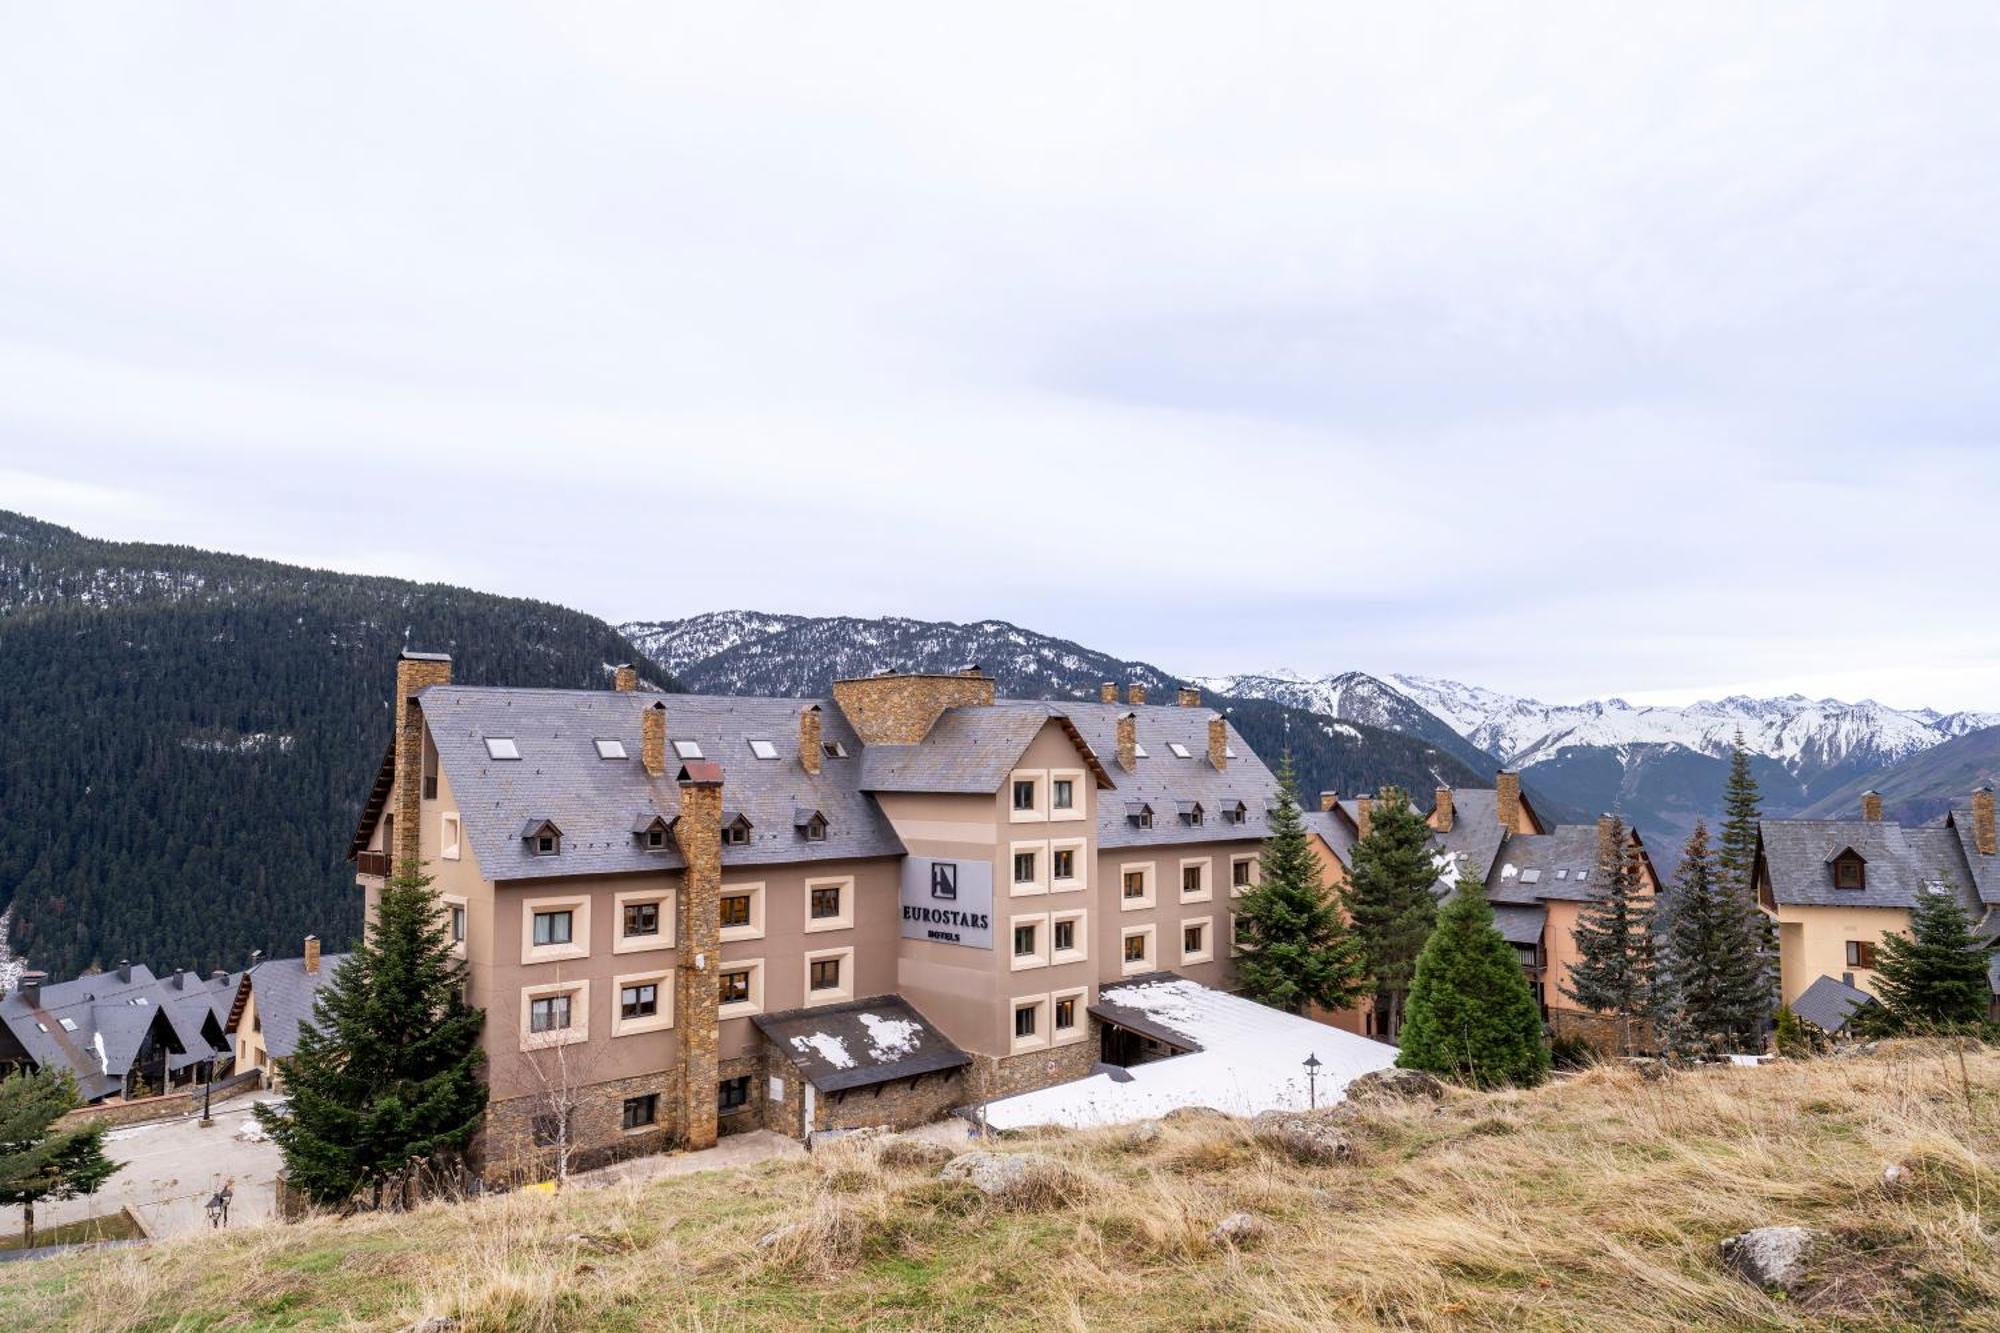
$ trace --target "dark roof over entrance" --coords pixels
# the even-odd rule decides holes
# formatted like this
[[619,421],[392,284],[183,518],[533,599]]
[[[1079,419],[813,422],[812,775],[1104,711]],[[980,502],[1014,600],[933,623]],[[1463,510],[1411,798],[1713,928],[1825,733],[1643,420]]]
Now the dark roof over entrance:
[[813,1086],[823,1092],[834,1092],[956,1069],[971,1063],[971,1058],[949,1040],[904,999],[893,995],[752,1016],[751,1020],[773,1048],[790,1060]]
[[[1099,1002],[1088,1007],[1088,1013],[1102,1022],[1126,1029],[1185,1053],[1203,1049],[1191,1036],[1165,1025],[1159,1018],[1149,1012],[1119,1004],[1116,1000],[1117,986],[1101,987]],[[1148,983],[1182,981],[1177,974],[1165,971],[1144,974],[1124,979],[1118,985],[1143,985]]]

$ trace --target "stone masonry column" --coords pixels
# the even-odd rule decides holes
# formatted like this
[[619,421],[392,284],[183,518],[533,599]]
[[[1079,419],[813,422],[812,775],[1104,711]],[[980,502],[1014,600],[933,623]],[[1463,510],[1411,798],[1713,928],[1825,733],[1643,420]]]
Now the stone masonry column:
[[422,823],[422,768],[424,727],[420,710],[413,703],[414,696],[426,687],[451,683],[452,665],[449,655],[404,651],[398,662],[393,721],[395,740],[394,820],[390,875],[399,875],[419,861]]
[[713,1146],[718,1138],[718,1091],[719,1069],[718,993],[722,770],[714,762],[690,762],[680,775],[680,811],[672,829],[685,864],[677,908],[679,960],[675,1023],[679,1030],[682,1056],[681,1107],[686,1147],[693,1150]]

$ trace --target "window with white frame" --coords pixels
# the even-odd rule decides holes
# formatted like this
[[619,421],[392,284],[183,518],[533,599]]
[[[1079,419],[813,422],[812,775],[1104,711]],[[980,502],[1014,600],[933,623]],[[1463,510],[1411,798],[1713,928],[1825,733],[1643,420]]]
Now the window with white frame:
[[1077,910],[1052,914],[1050,925],[1050,962],[1056,964],[1084,961],[1088,958],[1088,909]]
[[595,738],[593,743],[598,759],[610,761],[623,760],[628,758],[627,752],[621,740],[613,738]]
[[582,958],[589,956],[590,924],[590,899],[586,896],[568,896],[557,898],[531,898],[522,902],[522,963],[534,963]]
[[723,886],[719,898],[720,938],[723,943],[763,938],[765,931],[765,886],[761,883]]
[[1240,855],[1231,858],[1231,896],[1239,896],[1255,886],[1258,862],[1256,856]]
[[1185,860],[1180,863],[1180,900],[1184,902],[1207,901],[1211,896],[1209,877],[1209,861],[1204,858],[1196,860]]
[[1050,997],[1050,1036],[1052,1045],[1063,1045],[1084,1040],[1088,1037],[1086,1018],[1088,987],[1078,987],[1053,992]]
[[515,740],[510,737],[487,737],[484,743],[490,759],[497,761],[517,761],[521,759],[521,754]]
[[1121,894],[1120,903],[1122,910],[1139,910],[1153,907],[1155,903],[1154,875],[1155,867],[1153,863],[1123,865],[1120,869]]
[[1150,925],[1126,928],[1121,931],[1120,952],[1121,971],[1123,975],[1132,975],[1153,970],[1157,954],[1155,946],[1156,926]]
[[1010,774],[1007,787],[1009,817],[1012,822],[1037,822],[1048,818],[1047,800],[1048,774],[1042,770],[1016,770]]
[[1013,1002],[1010,1054],[1046,1047],[1049,1043],[1048,996],[1019,997]]
[[1181,939],[1180,961],[1184,964],[1197,964],[1213,961],[1213,942],[1211,936],[1212,917],[1183,919],[1180,925]]
[[854,997],[854,951],[851,946],[835,949],[808,951],[804,956],[804,997],[807,1006],[841,1002]]
[[588,1040],[590,982],[582,980],[547,984],[522,988],[519,1022],[521,1048],[527,1050]]
[[444,812],[441,817],[440,852],[441,859],[456,861],[462,859],[462,825],[460,815],[456,812]]
[[1083,891],[1088,885],[1088,842],[1084,839],[1052,840],[1050,844],[1049,886],[1053,893]]
[[719,1017],[736,1017],[761,1012],[763,1004],[763,959],[749,960],[724,960],[717,969]]
[[1049,844],[1045,841],[1014,842],[1009,845],[1009,865],[1008,876],[1011,894],[1015,896],[1042,894],[1048,891],[1048,854]]
[[805,917],[803,929],[808,933],[847,929],[853,927],[856,896],[852,877],[808,879],[804,884]]
[[673,890],[651,889],[621,892],[614,895],[614,930],[613,953],[634,953],[674,947],[676,924],[676,896]]
[[621,975],[613,979],[615,1000],[612,1022],[612,1036],[617,1037],[667,1029],[673,1027],[673,973],[657,963],[654,970]]
[[1087,817],[1087,772],[1075,769],[1056,769],[1051,771],[1049,778],[1049,819],[1056,822],[1079,821]]
[[672,744],[677,757],[682,760],[698,760],[704,757],[702,749],[698,742],[690,739],[675,740]]
[[1011,957],[1010,969],[1016,971],[1047,966],[1050,959],[1050,916],[1046,913],[1010,917]]

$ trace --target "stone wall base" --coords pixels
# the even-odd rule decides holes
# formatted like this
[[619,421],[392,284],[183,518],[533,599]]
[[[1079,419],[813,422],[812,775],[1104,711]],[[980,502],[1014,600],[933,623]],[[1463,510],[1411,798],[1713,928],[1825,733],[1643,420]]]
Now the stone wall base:
[[[684,1136],[679,1122],[681,1081],[678,1069],[588,1085],[571,1091],[569,1169],[574,1172],[680,1147]],[[517,1184],[554,1178],[559,1152],[557,1145],[536,1142],[536,1120],[554,1121],[557,1109],[549,1095],[533,1095],[491,1103],[472,1157],[488,1184]],[[658,1119],[653,1125],[631,1130],[622,1128],[624,1100],[648,1094],[658,1096]]]

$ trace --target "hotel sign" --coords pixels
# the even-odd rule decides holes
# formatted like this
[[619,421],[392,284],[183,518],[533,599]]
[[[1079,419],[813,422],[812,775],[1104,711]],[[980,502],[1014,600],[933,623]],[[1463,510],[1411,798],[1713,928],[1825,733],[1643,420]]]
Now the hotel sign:
[[993,947],[991,918],[993,899],[992,868],[990,861],[978,859],[947,859],[910,856],[903,862],[900,897],[902,939],[926,940],[988,950]]

